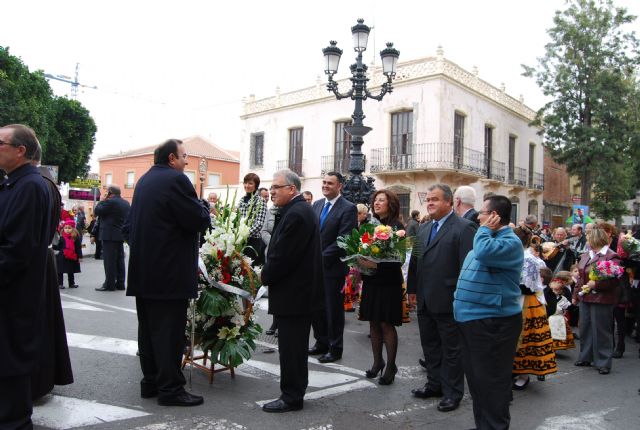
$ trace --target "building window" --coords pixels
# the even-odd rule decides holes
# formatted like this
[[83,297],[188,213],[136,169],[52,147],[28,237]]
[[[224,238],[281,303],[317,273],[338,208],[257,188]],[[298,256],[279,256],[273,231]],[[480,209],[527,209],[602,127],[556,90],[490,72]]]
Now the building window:
[[220,174],[216,174],[210,173],[208,175],[208,179],[207,183],[209,187],[219,186],[221,177]]
[[339,122],[335,122],[335,133],[334,156],[333,170],[342,173],[347,171],[349,166],[351,137],[345,130],[345,126],[351,125],[351,121],[343,121]]
[[391,114],[391,144],[390,159],[391,165],[395,168],[408,168],[411,161],[412,148],[413,144],[413,111],[406,111]]
[[289,169],[291,170],[302,177],[303,144],[303,128],[295,128],[289,130]]
[[454,165],[456,169],[460,169],[463,165],[464,149],[464,129],[465,117],[462,113],[455,112],[454,119],[454,143],[453,147],[454,159]]
[[410,217],[410,193],[402,193],[398,192],[397,195],[400,204],[399,213],[403,223],[406,224]]
[[195,187],[196,180],[196,176],[195,171],[184,171],[184,173]]
[[485,166],[487,174],[487,178],[491,178],[492,172],[491,166],[493,157],[492,153],[493,143],[493,128],[487,124],[485,124],[484,137]]
[[105,185],[108,186],[112,185],[112,173],[109,173],[105,174]]
[[516,136],[512,135],[509,135],[508,148],[508,177],[509,183],[514,183],[515,179],[515,162],[516,140]]
[[530,143],[529,148],[529,167],[528,178],[529,188],[534,188],[534,170],[535,150],[535,146],[537,146],[533,143]]
[[263,167],[264,155],[264,133],[255,133],[251,134],[250,143],[250,167],[252,168]]
[[126,173],[126,177],[125,188],[133,188],[135,183],[135,172],[131,171],[130,171]]

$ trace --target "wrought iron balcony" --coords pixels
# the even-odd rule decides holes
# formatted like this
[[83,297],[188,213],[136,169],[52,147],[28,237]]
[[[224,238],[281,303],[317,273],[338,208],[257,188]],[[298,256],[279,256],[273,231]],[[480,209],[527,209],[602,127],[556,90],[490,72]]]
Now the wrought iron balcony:
[[[506,178],[506,163],[496,160],[491,159],[490,162],[490,167],[487,171],[487,178],[494,180],[500,181],[501,182],[505,182]],[[486,160],[487,164],[490,160]]]
[[437,142],[411,145],[407,153],[397,153],[390,148],[384,148],[372,149],[370,168],[371,173],[417,170],[451,170],[478,176],[486,176],[486,170],[484,153],[465,147],[458,151],[451,142]]
[[301,162],[292,162],[289,160],[278,160],[276,164],[276,169],[279,170],[285,169],[289,169],[295,173],[299,176],[303,177],[304,176],[303,171],[303,163]]
[[[338,172],[344,175],[349,174],[349,163],[350,161],[349,157],[337,157],[334,155],[321,156],[321,174],[323,176],[329,172],[333,171]],[[365,164],[362,170],[365,170],[366,164],[366,158],[364,155],[363,157]]]
[[525,187],[527,184],[527,173],[526,169],[514,166],[513,169],[509,171],[508,183],[517,186]]
[[536,172],[535,171],[530,179],[529,188],[537,190],[544,190],[544,175],[540,173]]

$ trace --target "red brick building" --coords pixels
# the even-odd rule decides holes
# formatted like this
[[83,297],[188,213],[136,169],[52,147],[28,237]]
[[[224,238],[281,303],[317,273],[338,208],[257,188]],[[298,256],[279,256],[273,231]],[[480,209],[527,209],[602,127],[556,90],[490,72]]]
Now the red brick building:
[[[199,163],[202,158],[207,159],[207,172],[204,182],[204,187],[211,187],[229,184],[237,184],[239,180],[239,153],[226,150],[214,144],[199,136],[195,136],[182,140],[187,154],[187,165],[184,172],[189,178],[198,192],[200,191]],[[136,182],[153,164],[153,152],[158,145],[154,145],[115,154],[107,155],[99,158],[99,172],[103,190],[112,183],[121,187],[122,197],[131,202]]]
[[559,226],[564,226],[564,222],[571,212],[572,203],[569,182],[569,176],[566,169],[566,166],[556,163],[545,149],[544,154],[544,182],[543,203],[544,207],[543,222],[549,222],[552,228]]

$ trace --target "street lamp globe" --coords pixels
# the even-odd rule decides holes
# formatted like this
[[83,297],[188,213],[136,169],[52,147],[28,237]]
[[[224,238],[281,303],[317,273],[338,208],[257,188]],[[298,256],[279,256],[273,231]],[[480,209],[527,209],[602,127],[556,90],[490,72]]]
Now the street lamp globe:
[[337,45],[337,41],[330,41],[330,46],[326,47],[322,51],[324,55],[325,65],[325,74],[332,76],[337,72],[339,64],[340,59],[343,52],[341,49],[336,46]]
[[396,73],[396,67],[400,52],[397,49],[393,48],[393,43],[388,42],[385,49],[380,52],[380,55],[382,60],[383,74],[389,78],[394,77]]
[[351,28],[353,39],[353,44],[355,52],[364,52],[367,48],[368,37],[370,32],[370,27],[364,24],[364,20],[361,18],[357,20],[357,24]]

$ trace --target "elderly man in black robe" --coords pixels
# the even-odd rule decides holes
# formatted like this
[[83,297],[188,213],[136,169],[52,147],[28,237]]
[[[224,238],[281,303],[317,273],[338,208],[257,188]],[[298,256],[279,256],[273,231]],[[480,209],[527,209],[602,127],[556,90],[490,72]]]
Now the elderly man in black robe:
[[0,184],[0,358],[0,429],[32,429],[31,417],[32,407],[31,379],[37,363],[37,356],[40,350],[44,325],[45,283],[45,272],[50,235],[52,202],[47,186],[38,169],[32,163],[40,148],[36,135],[29,127],[17,124],[0,127],[0,168],[8,174]]

